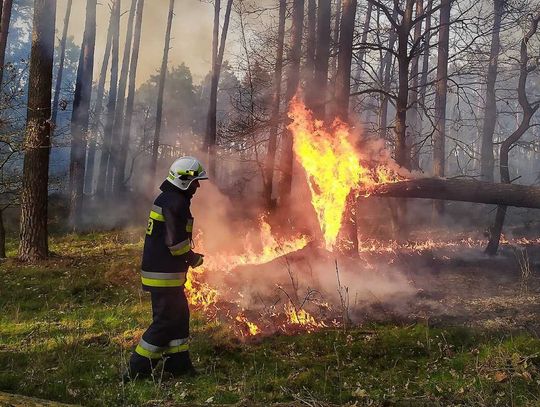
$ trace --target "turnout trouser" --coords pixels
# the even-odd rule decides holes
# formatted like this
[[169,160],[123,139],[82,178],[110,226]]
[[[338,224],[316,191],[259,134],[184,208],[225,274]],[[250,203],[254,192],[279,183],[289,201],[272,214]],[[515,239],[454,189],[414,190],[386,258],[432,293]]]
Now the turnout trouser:
[[180,290],[166,290],[151,293],[153,320],[151,324],[144,333],[130,359],[129,366],[129,372],[133,379],[137,375],[143,376],[150,374],[159,360],[164,359],[164,370],[174,374],[179,374],[192,369],[188,351],[189,325],[189,312],[188,303],[184,291]]

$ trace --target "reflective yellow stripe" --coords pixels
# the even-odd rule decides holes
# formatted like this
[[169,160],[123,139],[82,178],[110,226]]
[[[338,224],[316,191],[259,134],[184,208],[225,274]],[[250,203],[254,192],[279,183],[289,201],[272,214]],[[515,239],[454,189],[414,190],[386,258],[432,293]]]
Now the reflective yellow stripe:
[[189,349],[189,345],[187,344],[183,344],[181,345],[180,345],[168,348],[164,353],[165,354],[170,354],[182,352],[190,350]]
[[151,287],[180,287],[184,285],[186,281],[185,275],[182,279],[174,280],[157,279],[142,277],[141,275],[141,278],[142,284]]
[[173,246],[169,247],[170,253],[174,256],[179,256],[184,254],[190,251],[191,249],[191,243],[189,239],[187,239]]
[[194,219],[188,219],[186,226],[186,231],[189,233],[191,233],[193,230]]
[[152,352],[148,350],[143,348],[140,344],[138,344],[135,350],[136,353],[144,357],[150,358],[154,359],[159,358],[162,356],[162,353]]
[[165,221],[165,217],[161,214],[158,213],[154,211],[151,211],[150,214],[150,218],[155,220],[163,222]]

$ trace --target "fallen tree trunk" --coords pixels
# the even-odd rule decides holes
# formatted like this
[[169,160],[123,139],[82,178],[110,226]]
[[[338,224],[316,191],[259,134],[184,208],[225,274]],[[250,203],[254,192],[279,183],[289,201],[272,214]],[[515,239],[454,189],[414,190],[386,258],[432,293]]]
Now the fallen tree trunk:
[[540,187],[511,184],[504,184],[485,182],[466,179],[426,178],[422,178],[378,185],[370,191],[370,196],[410,198],[417,198],[458,201],[532,208],[540,209]]

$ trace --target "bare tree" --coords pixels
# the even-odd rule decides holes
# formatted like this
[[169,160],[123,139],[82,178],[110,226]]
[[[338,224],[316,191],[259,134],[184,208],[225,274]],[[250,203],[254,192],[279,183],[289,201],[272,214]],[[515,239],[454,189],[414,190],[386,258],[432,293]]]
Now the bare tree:
[[[348,122],[349,103],[351,88],[350,84],[351,80],[351,71],[353,51],[353,41],[355,21],[357,6],[357,0],[344,0],[342,14],[339,37],[339,46],[338,63],[335,87],[336,103],[336,117],[340,118],[343,122]],[[358,240],[356,224],[354,191],[348,198],[342,233],[347,241],[353,243],[345,249],[346,254],[353,256],[358,256]]]
[[263,196],[264,201],[269,210],[273,207],[272,195],[274,179],[275,160],[280,119],[280,107],[283,61],[284,40],[286,16],[286,0],[279,0],[279,17],[277,39],[277,47],[274,74],[274,89],[272,101],[271,123],[269,133],[269,139],[265,167],[264,187]]
[[69,182],[70,202],[69,223],[72,229],[76,229],[81,226],[82,216],[86,151],[87,145],[87,134],[89,122],[92,87],[96,30],[96,0],[87,0],[85,28],[78,69],[71,122],[71,131],[72,137],[70,167],[70,178]]
[[331,36],[331,4],[330,0],[319,0],[317,15],[317,41],[315,53],[315,69],[313,85],[309,87],[317,91],[317,96],[312,103],[313,112],[320,120],[325,118],[326,107],[328,96],[328,78]]
[[[435,106],[435,131],[433,137],[433,175],[441,177],[445,176],[445,153],[446,131],[446,116],[447,94],[448,70],[449,41],[451,0],[441,0],[440,15],[440,23],[438,47],[438,59],[436,85]],[[434,207],[435,211],[440,214],[444,211],[444,201],[434,201]]]
[[96,148],[103,107],[103,101],[109,60],[111,55],[112,37],[114,25],[114,9],[111,9],[111,13],[108,26],[106,42],[96,94],[93,119],[92,125],[89,134],[89,144],[87,158],[85,188],[89,193],[92,193],[94,189],[94,173]]
[[170,0],[166,32],[164,49],[159,81],[156,114],[156,123],[152,148],[151,176],[153,180],[156,172],[156,171],[161,128],[162,122],[163,100],[165,83],[168,61],[168,55],[170,47],[170,41],[172,22],[174,14],[174,0]]
[[24,140],[24,157],[22,199],[21,210],[19,258],[24,261],[30,261],[47,257],[48,253],[47,205],[48,201],[48,180],[51,125],[50,121],[53,59],[56,9],[56,0],[35,0],[28,91],[28,103],[26,132]]
[[111,179],[107,182],[111,185],[113,193],[119,193],[118,186],[115,181],[117,181],[118,164],[120,159],[122,138],[122,128],[124,120],[124,114],[125,100],[128,78],[130,59],[133,37],[133,26],[136,9],[137,0],[131,0],[131,5],[128,18],[122,63],[119,80],[114,120],[112,134],[113,139],[111,153],[111,159],[108,173]]
[[134,106],[136,78],[138,62],[142,28],[142,21],[144,4],[144,0],[138,0],[136,20],[135,27],[129,72],[129,77],[128,94],[126,102],[126,112],[122,130],[121,148],[119,154],[119,160],[116,173],[116,184],[119,191],[122,192],[125,190],[125,167],[128,152]]
[[107,114],[103,137],[103,141],[101,151],[97,190],[98,195],[103,198],[108,188],[107,179],[111,178],[107,176],[113,138],[112,133],[113,129],[116,105],[116,100],[118,85],[119,28],[120,16],[120,0],[115,0],[113,7],[111,21],[112,29],[111,73],[110,82],[109,97],[107,105]]
[[54,94],[54,98],[52,106],[52,122],[56,125],[57,116],[58,112],[58,108],[60,97],[62,85],[64,65],[65,61],[66,48],[67,34],[68,30],[73,0],[68,0],[66,11],[64,19],[62,35],[59,46],[60,46],[59,65],[57,74]]
[[[540,99],[530,103],[527,94],[527,83],[528,75],[533,71],[537,69],[537,62],[529,67],[529,63],[532,57],[528,53],[528,44],[530,40],[537,31],[540,20],[540,12],[532,20],[528,31],[523,38],[520,46],[519,77],[517,90],[518,94],[518,102],[523,112],[521,120],[517,129],[506,139],[501,143],[500,152],[500,161],[499,166],[501,182],[507,184],[511,183],[509,164],[509,151],[521,138],[527,131],[530,127],[533,116],[540,107]],[[489,242],[486,248],[486,253],[490,255],[495,255],[498,249],[502,229],[506,215],[507,206],[499,205],[497,211],[494,224],[490,230],[490,237]]]
[[500,49],[500,37],[501,23],[505,0],[493,0],[494,15],[490,54],[487,76],[485,105],[484,110],[484,119],[482,129],[481,162],[481,175],[484,180],[489,181],[493,181],[494,177],[494,163],[493,140],[497,117],[496,95],[496,91],[495,87],[498,73],[498,60]]
[[[208,161],[210,175],[215,178],[216,174],[216,154],[217,132],[217,97],[219,81],[223,59],[230,18],[233,2],[233,0],[228,0],[225,13],[223,26],[220,38],[218,41],[220,4],[220,0],[215,0],[214,36],[213,39],[213,53],[212,70],[209,108],[207,118],[207,125],[205,143],[205,148],[208,154]],[[219,50],[215,51],[219,41]]]
[[[285,98],[285,103],[287,107],[295,95],[297,91],[300,79],[300,73],[301,51],[304,16],[304,0],[293,0],[291,37],[290,40],[291,44],[289,54],[289,65]],[[279,189],[280,203],[285,209],[288,205],[291,191],[293,162],[293,144],[292,135],[289,130],[285,130],[282,137],[281,167],[282,173]]]

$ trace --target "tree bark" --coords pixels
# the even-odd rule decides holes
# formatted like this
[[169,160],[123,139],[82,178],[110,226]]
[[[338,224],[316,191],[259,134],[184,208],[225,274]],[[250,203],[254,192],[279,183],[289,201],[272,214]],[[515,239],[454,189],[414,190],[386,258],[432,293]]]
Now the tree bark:
[[[233,1],[234,0],[228,0],[226,8],[221,36],[219,40],[219,48],[212,69],[209,110],[207,117],[207,129],[205,142],[205,146],[208,156],[209,175],[215,179],[216,175],[216,163],[217,123],[217,98],[219,82],[225,47]],[[218,41],[215,34],[219,27],[219,8],[216,13],[218,19],[214,21],[214,38],[213,49]],[[216,8],[220,1],[216,0]],[[218,28],[215,27],[217,23]]]
[[[532,19],[530,29],[525,35],[521,42],[520,51],[520,72],[517,89],[518,97],[518,101],[523,111],[522,119],[517,129],[501,144],[500,153],[500,171],[501,183],[510,184],[509,155],[510,149],[517,143],[530,127],[530,123],[533,116],[540,107],[540,101],[536,101],[533,105],[529,102],[527,94],[527,81],[529,73],[536,69],[536,66],[529,68],[528,42],[537,31],[538,25],[540,21],[540,13]],[[498,207],[494,224],[490,230],[490,238],[485,252],[490,255],[495,255],[498,249],[500,239],[507,209],[505,204],[500,203]]]
[[312,103],[313,112],[315,117],[320,120],[325,120],[326,107],[328,96],[328,81],[331,35],[331,0],[319,0],[317,15],[317,39],[315,55],[315,69],[313,85],[309,87],[317,92],[317,96]]
[[92,88],[96,31],[96,0],[87,0],[86,7],[86,17],[84,34],[78,68],[71,123],[71,130],[72,138],[70,164],[70,200],[69,225],[74,230],[80,228],[82,221],[85,163],[86,152]]
[[[350,86],[353,49],[353,41],[355,21],[357,6],[357,0],[344,0],[342,14],[339,37],[339,44],[338,65],[335,85],[336,105],[336,117],[348,123],[349,100],[351,91]],[[356,223],[356,200],[352,192],[347,200],[346,209],[341,233],[343,240],[351,243],[344,250],[345,254],[352,256],[358,256],[358,239]]]
[[[335,3],[334,22],[332,42],[333,44],[333,54],[331,62],[331,71],[332,81],[334,81],[337,75],[338,55],[339,38],[341,18],[342,8],[342,0],[336,0]],[[334,90],[335,88],[331,89]]]
[[367,41],[367,37],[369,32],[370,26],[370,22],[372,13],[373,5],[371,2],[368,2],[367,9],[364,21],[360,43],[360,49],[357,56],[357,62],[355,78],[355,82],[353,88],[353,93],[358,91],[363,69],[363,64],[366,52],[366,50],[363,46]]
[[[394,62],[393,63],[394,57],[392,52],[388,51],[387,50],[381,62],[381,68],[379,72],[381,78],[383,90],[385,93],[380,95],[379,122],[379,126],[380,136],[382,139],[386,139],[388,108],[389,99],[388,94],[390,90],[390,86],[392,77],[392,73]],[[397,38],[397,33],[394,27],[391,27],[388,42],[388,49],[393,51]],[[392,18],[395,20],[398,14],[395,7],[392,14]]]
[[[408,130],[407,143],[407,151],[409,163],[411,169],[419,170],[419,151],[413,151],[413,147],[420,138],[420,115],[418,106],[419,94],[419,68],[420,54],[417,48],[411,58],[409,100],[409,104],[412,111],[407,116],[407,123],[406,125]],[[414,27],[414,43],[417,44],[420,42],[421,36],[422,23],[418,22]],[[423,4],[423,0],[416,0],[416,17],[420,16],[424,13]]]
[[5,62],[5,58],[9,28],[11,17],[13,0],[4,0],[1,8],[0,31],[0,89],[2,88],[3,78],[3,74]]
[[363,194],[366,193],[372,196],[384,197],[413,198],[458,201],[532,208],[540,208],[540,188],[515,184],[493,183],[464,179],[426,178],[421,178],[378,185],[368,191],[359,191]]
[[401,166],[405,168],[410,168],[410,156],[407,146],[407,135],[406,131],[409,87],[409,65],[410,61],[408,49],[408,41],[410,32],[412,28],[412,19],[415,0],[406,0],[406,4],[401,23],[397,31],[398,47],[398,91],[396,103],[395,130],[395,154],[396,162]]
[[276,151],[280,119],[280,107],[282,76],[284,40],[286,17],[286,11],[287,5],[286,0],[279,0],[279,15],[278,30],[277,47],[274,77],[274,90],[272,104],[271,122],[268,147],[265,166],[265,181],[263,193],[263,199],[268,210],[273,209],[272,193],[273,189]]
[[96,94],[96,100],[94,108],[94,119],[89,134],[89,144],[86,167],[86,172],[85,189],[92,195],[94,188],[94,176],[95,156],[97,140],[101,120],[101,116],[103,108],[103,100],[109,60],[111,52],[113,28],[114,10],[111,10],[111,14],[108,27],[106,42],[100,74]]
[[[119,193],[119,187],[117,183],[118,179],[118,168],[120,159],[124,118],[125,101],[128,78],[130,59],[133,37],[133,26],[137,3],[137,0],[131,0],[131,5],[127,25],[123,57],[119,80],[117,97],[112,135],[113,139],[112,143],[111,158],[109,169],[109,173],[111,178],[110,183],[114,193]],[[122,178],[121,183],[124,183]]]
[[[291,36],[290,39],[291,46],[289,52],[289,65],[286,90],[285,101],[287,107],[295,95],[299,85],[302,37],[304,14],[304,0],[293,0]],[[287,129],[283,132],[282,141],[281,165],[282,174],[279,187],[280,205],[284,208],[288,207],[290,197],[292,182],[293,156],[293,143],[291,131]]]
[[107,176],[111,152],[113,138],[112,133],[115,114],[118,79],[119,35],[120,5],[120,0],[115,0],[113,8],[112,24],[112,34],[111,69],[111,73],[109,93],[109,97],[107,105],[107,114],[103,137],[98,178],[97,193],[100,198],[104,198],[108,188],[107,182],[108,176]]
[[316,44],[316,40],[317,8],[317,4],[316,0],[308,0],[307,17],[307,30],[306,53],[306,71],[305,80],[312,80],[314,71],[314,67]]
[[[64,19],[62,36],[60,42],[60,46],[59,65],[57,74],[54,94],[54,98],[52,106],[52,123],[56,126],[57,117],[58,111],[59,100],[61,92],[64,66],[66,49],[67,34],[68,30],[72,6],[73,0],[68,0],[66,11]],[[54,133],[54,128],[52,132]]]
[[128,94],[126,102],[126,112],[123,126],[122,127],[122,141],[116,175],[116,182],[118,189],[121,193],[125,191],[125,167],[129,148],[129,144],[134,106],[137,67],[139,54],[142,29],[142,21],[144,4],[144,0],[138,0],[137,13],[136,18],[132,52],[131,56],[129,76]]
[[336,116],[347,123],[348,119],[349,101],[351,91],[350,89],[353,46],[353,40],[355,20],[357,4],[357,0],[344,0],[339,37],[338,65],[335,85],[336,89]]
[[4,259],[7,257],[6,254],[6,233],[4,223],[4,208],[0,209],[0,259]]
[[24,139],[24,150],[23,181],[21,203],[19,258],[23,261],[30,261],[48,257],[48,232],[47,227],[48,179],[50,143],[50,130],[52,74],[54,50],[54,43],[56,8],[56,0],[35,0],[28,90],[28,102],[26,132]]
[[[438,60],[435,99],[435,130],[433,136],[433,175],[443,177],[445,173],[445,148],[446,132],[445,134],[446,118],[447,86],[448,69],[449,35],[451,0],[441,0],[440,17],[440,23],[438,49]],[[436,213],[441,214],[444,212],[444,203],[440,201],[434,203],[434,209]]]
[[160,140],[160,135],[162,123],[162,118],[163,100],[165,83],[167,70],[169,49],[170,49],[170,37],[173,17],[174,15],[174,0],[170,0],[164,48],[158,89],[158,94],[156,112],[156,122],[153,142],[152,147],[151,176],[154,180],[156,172],[158,155],[158,151]]
[[500,37],[501,21],[503,12],[504,0],[493,0],[494,12],[494,16],[489,63],[488,67],[486,87],[486,94],[484,112],[484,119],[482,128],[481,161],[481,168],[480,173],[483,180],[490,181],[494,181],[494,163],[493,140],[497,117],[496,96],[496,92],[495,88],[498,71],[498,58],[500,50]]

